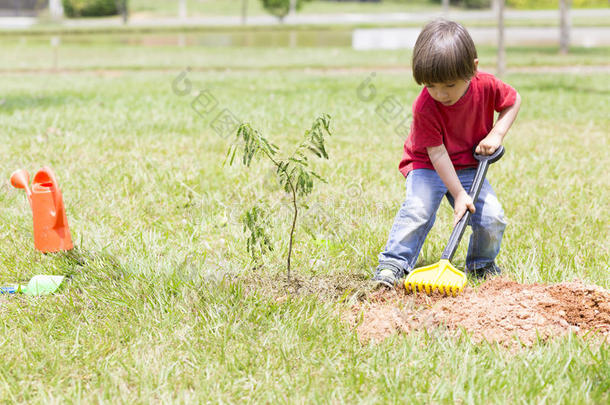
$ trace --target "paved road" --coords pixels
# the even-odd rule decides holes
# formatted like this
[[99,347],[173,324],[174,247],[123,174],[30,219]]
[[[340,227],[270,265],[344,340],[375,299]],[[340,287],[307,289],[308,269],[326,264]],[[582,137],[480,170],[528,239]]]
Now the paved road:
[[[370,29],[354,29],[352,37],[352,45],[354,49],[364,50],[377,49],[393,49],[412,48],[420,32],[420,28],[372,28]],[[505,42],[507,46],[528,45],[558,45],[560,34],[558,27],[510,27],[505,29]],[[610,27],[573,27],[570,33],[570,44],[574,46],[592,47],[601,46],[610,46]],[[468,29],[476,44],[481,45],[495,45],[497,41],[497,29],[493,27],[469,27]]]

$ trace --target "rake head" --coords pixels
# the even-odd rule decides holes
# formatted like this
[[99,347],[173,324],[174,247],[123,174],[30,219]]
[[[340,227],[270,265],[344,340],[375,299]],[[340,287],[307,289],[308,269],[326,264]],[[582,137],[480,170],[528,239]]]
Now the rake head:
[[429,295],[436,290],[441,293],[448,295],[456,296],[464,287],[467,281],[466,274],[457,269],[447,259],[441,259],[438,263],[428,266],[415,269],[409,273],[405,280],[405,287],[407,291],[418,292],[424,292]]

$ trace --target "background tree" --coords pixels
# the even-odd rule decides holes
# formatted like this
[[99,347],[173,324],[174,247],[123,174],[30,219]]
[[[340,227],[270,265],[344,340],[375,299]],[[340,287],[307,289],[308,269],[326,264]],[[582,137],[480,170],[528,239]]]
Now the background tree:
[[124,22],[126,21],[128,8],[127,0],[62,0],[62,4],[65,15],[70,18],[81,17],[97,17],[115,15],[119,14],[123,15]]
[[282,22],[286,16],[290,13],[291,9],[291,5],[293,11],[299,10],[302,6],[302,3],[308,0],[261,0],[264,9],[271,14],[277,17]]

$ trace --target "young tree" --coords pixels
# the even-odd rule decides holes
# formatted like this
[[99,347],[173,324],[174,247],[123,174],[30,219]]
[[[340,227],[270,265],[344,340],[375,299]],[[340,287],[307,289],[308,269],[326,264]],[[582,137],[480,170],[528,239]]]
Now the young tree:
[[[293,216],[289,236],[289,241],[287,257],[287,277],[290,281],[291,257],[299,209],[300,198],[308,195],[312,192],[315,179],[325,181],[309,167],[309,157],[313,156],[325,159],[329,158],[325,145],[325,136],[330,136],[330,116],[325,113],[315,120],[310,129],[304,132],[303,140],[288,158],[280,158],[278,147],[270,142],[248,124],[241,124],[236,135],[239,142],[231,145],[227,153],[229,165],[233,164],[237,152],[241,149],[241,161],[248,168],[256,158],[262,158],[271,162],[274,167],[277,178],[284,191],[290,195],[293,209]],[[272,242],[266,231],[267,223],[265,218],[273,213],[264,205],[256,204],[241,217],[244,224],[244,231],[248,231],[247,249],[254,259],[256,255],[272,249]]]

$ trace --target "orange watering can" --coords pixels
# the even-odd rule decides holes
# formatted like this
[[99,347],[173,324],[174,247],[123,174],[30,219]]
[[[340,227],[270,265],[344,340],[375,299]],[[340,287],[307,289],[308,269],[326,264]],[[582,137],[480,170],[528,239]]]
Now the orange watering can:
[[34,177],[31,189],[29,187],[29,173],[22,169],[16,171],[10,176],[11,184],[17,188],[24,189],[31,206],[33,214],[34,245],[37,250],[46,253],[71,250],[73,246],[62,196],[53,171],[48,167],[44,167],[38,171]]

